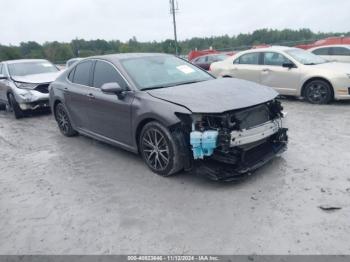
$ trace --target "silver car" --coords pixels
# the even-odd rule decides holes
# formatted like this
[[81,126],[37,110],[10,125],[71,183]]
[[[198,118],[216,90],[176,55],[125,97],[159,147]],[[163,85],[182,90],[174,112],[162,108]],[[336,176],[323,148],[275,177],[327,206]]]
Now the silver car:
[[27,60],[20,60],[4,61],[0,63],[0,106],[2,109],[7,105],[14,114],[16,119],[23,117],[25,111],[41,108],[49,108],[49,92],[48,88],[50,83],[54,81],[60,73],[57,67],[47,60],[37,59],[29,59]]

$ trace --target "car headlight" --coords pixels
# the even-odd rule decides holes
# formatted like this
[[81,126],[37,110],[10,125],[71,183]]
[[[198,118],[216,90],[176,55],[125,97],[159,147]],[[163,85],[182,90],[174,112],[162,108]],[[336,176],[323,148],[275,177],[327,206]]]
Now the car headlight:
[[28,83],[16,82],[15,83],[18,88],[24,89],[28,89],[32,90],[36,88],[37,86],[37,84]]

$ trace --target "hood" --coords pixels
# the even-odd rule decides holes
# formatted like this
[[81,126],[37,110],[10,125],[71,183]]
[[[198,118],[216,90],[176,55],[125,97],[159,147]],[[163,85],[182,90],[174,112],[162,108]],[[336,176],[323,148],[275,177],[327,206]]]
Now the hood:
[[187,108],[194,113],[221,113],[226,111],[239,109],[249,107],[269,101],[275,98],[279,94],[271,88],[247,81],[238,79],[226,78],[222,78],[191,84],[183,85],[160,89],[146,91],[152,96],[169,102],[183,106]]
[[319,64],[315,65],[311,65],[310,67],[320,69],[330,70],[338,72],[348,73],[349,75],[350,71],[350,63],[333,62],[329,62],[327,63]]
[[31,83],[37,84],[44,83],[50,83],[56,80],[56,78],[63,72],[59,71],[58,72],[50,73],[37,74],[22,76],[12,76],[11,78],[16,81],[18,82]]

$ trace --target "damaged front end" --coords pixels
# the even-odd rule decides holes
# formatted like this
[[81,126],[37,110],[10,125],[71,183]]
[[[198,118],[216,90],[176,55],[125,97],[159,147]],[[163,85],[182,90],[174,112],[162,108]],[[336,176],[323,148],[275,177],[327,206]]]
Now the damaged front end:
[[258,168],[286,150],[288,138],[287,135],[287,128],[284,128],[282,123],[284,118],[283,109],[278,100],[273,100],[269,102],[247,108],[230,111],[220,114],[193,114],[191,118],[191,130],[189,134],[190,145],[192,149],[193,165],[198,173],[205,175],[214,180],[219,180],[228,181],[237,179]]
[[40,84],[36,84],[24,83],[15,82],[17,89],[12,91],[16,97],[16,101],[17,101],[21,110],[33,110],[41,108],[49,108],[49,83]]

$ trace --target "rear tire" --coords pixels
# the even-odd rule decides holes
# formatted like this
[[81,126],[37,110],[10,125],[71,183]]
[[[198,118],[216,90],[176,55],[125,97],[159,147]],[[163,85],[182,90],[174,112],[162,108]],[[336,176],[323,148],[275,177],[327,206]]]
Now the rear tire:
[[19,119],[23,117],[24,116],[24,112],[21,109],[19,105],[15,99],[14,95],[11,92],[8,96],[9,104],[9,110],[13,112],[16,119]]
[[181,159],[179,142],[177,140],[166,127],[157,122],[153,121],[146,124],[143,128],[140,134],[139,141],[139,150],[146,165],[155,173],[161,176],[167,177],[176,173],[180,171],[183,167]]
[[78,134],[73,128],[67,112],[63,105],[60,103],[56,105],[55,110],[55,116],[58,126],[60,130],[63,135],[69,137],[74,136]]
[[333,98],[333,95],[332,88],[329,83],[323,80],[314,80],[312,81],[306,85],[304,94],[307,101],[313,104],[327,104],[331,102]]

